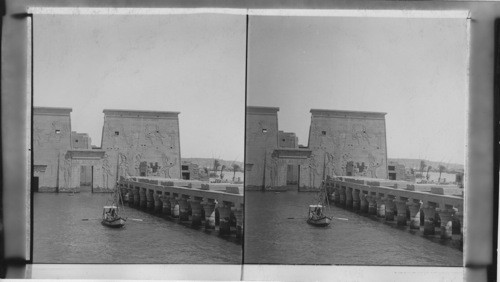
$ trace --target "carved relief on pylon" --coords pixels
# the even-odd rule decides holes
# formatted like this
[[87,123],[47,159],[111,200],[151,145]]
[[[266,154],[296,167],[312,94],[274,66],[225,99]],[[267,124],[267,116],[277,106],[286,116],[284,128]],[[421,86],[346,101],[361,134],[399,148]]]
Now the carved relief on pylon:
[[177,164],[177,160],[178,159],[174,158],[172,160],[164,153],[162,153],[162,165],[160,169],[159,170],[165,178],[171,178],[170,171],[170,169],[176,165]]
[[113,176],[112,169],[111,171],[110,159],[109,155],[106,153],[102,161],[102,167],[103,183],[103,187],[105,188],[109,188],[109,184],[108,182],[111,176],[112,177]]

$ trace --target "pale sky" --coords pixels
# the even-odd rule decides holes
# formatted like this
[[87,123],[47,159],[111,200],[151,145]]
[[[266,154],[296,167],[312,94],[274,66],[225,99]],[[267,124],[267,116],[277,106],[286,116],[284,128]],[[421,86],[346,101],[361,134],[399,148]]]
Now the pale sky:
[[250,16],[249,37],[248,90],[247,103],[253,106],[273,106],[280,107],[278,114],[280,130],[297,133],[300,144],[307,145],[311,108],[386,112],[387,140],[388,157],[401,158],[422,158],[434,161],[464,164],[465,154],[466,123],[467,69],[467,28],[465,19],[435,19],[308,17],[274,17]]
[[[307,145],[311,108],[386,112],[388,157],[423,158],[435,161],[464,163],[467,83],[467,40],[465,19],[431,19],[251,16],[249,29],[248,80],[248,105],[279,106],[279,129],[297,133],[301,144]],[[181,157],[218,157],[229,160],[243,161],[245,60],[245,15],[200,14],[196,15],[118,16],[78,15],[36,15],[34,21],[34,106],[72,107],[72,130],[90,134],[94,145],[100,145],[103,121],[102,109],[122,109],[180,111]]]
[[246,16],[205,14],[203,15],[113,16],[85,15],[72,16],[66,15],[36,15],[34,19],[34,106],[71,107],[72,130],[90,135],[93,145],[100,146],[103,122],[103,109],[123,109],[169,111],[179,111],[181,152],[182,157],[201,157],[243,161],[244,151],[245,67]]

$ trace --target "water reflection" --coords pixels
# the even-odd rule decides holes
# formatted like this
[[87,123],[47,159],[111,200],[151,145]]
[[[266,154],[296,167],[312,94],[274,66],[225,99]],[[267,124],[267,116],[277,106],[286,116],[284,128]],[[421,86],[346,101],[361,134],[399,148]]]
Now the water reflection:
[[[166,220],[153,215],[125,207],[125,217],[143,219],[143,221],[127,221],[125,228],[121,229],[108,228],[101,225],[99,219],[102,213],[102,207],[108,199],[110,195],[102,194],[80,193],[68,196],[72,194],[34,193],[34,204],[33,257],[35,263],[151,263],[169,264],[174,263],[190,264],[194,263],[199,264],[240,264],[242,259],[242,246],[239,241],[229,238],[221,238],[214,232],[203,232],[175,222]],[[87,221],[81,219],[92,219]]]
[[374,219],[331,206],[329,214],[339,218],[348,218],[349,221],[333,220],[329,227],[325,228],[311,226],[306,223],[307,208],[313,201],[314,197],[313,193],[301,193],[290,191],[283,193],[246,192],[244,263],[277,264],[337,264],[360,265],[405,265],[438,266],[461,266],[463,254],[455,242],[442,240],[438,238],[426,238],[418,234],[411,234],[407,228],[402,228],[389,224],[384,224],[383,220]]

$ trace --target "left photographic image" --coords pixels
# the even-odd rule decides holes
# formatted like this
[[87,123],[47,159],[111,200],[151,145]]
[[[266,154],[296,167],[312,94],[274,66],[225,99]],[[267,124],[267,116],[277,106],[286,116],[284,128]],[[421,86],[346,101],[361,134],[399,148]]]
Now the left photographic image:
[[242,252],[244,208],[243,179],[245,101],[246,15],[206,14],[137,15],[37,15],[33,17],[33,100],[32,123],[32,238],[34,263],[106,263],[205,264],[242,264]]

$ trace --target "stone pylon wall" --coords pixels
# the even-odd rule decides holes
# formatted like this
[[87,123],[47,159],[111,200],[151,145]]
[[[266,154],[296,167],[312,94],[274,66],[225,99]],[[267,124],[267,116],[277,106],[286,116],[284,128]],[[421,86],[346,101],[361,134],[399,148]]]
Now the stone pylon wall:
[[278,120],[277,113],[280,108],[264,107],[247,107],[246,126],[245,184],[246,187],[254,187],[262,188],[267,183],[274,182],[278,182],[278,178],[277,171],[278,167],[277,160],[272,158],[273,150],[278,147]]
[[376,178],[387,178],[387,159],[386,138],[385,113],[340,111],[318,110],[313,110],[310,111],[312,115],[309,139],[309,147],[313,152],[311,163],[311,176],[309,185],[315,187],[321,184],[321,181],[327,176],[343,176],[351,174],[353,176],[362,176]]
[[140,176],[142,172],[148,176],[154,176],[181,179],[180,142],[178,112],[158,112],[111,110],[103,110],[105,114],[101,149],[106,151],[102,164],[100,175],[102,177],[103,189],[112,189],[121,176]]
[[66,184],[61,182],[68,178],[68,171],[65,170],[64,163],[66,151],[71,148],[71,127],[70,114],[72,110],[69,108],[59,108],[35,107],[33,111],[33,130],[32,134],[33,142],[34,165],[46,165],[45,171],[36,174],[39,178],[39,187],[40,191],[57,191],[58,187]]

